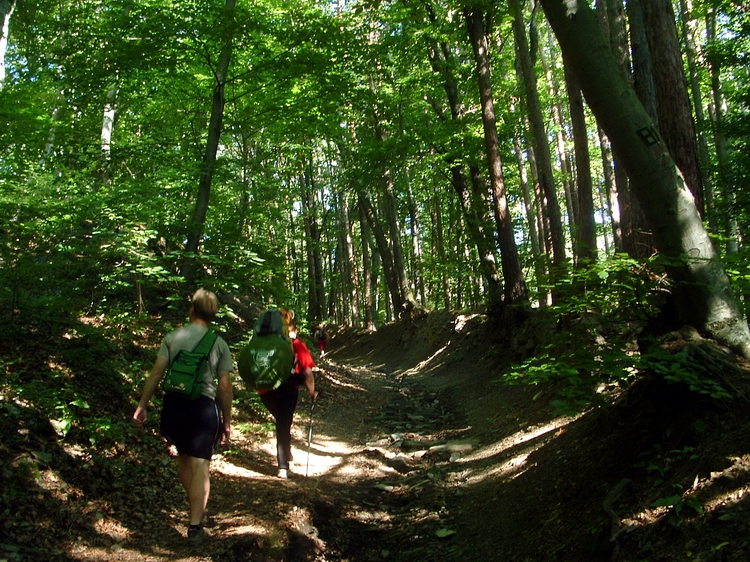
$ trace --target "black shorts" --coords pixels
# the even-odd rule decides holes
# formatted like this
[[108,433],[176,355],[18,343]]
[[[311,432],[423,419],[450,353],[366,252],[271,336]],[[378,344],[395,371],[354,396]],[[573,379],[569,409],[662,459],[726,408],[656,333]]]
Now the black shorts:
[[179,454],[210,460],[215,446],[219,442],[221,426],[220,414],[215,401],[203,395],[198,400],[191,400],[170,394],[164,394],[161,422],[161,433],[169,442],[175,445]]

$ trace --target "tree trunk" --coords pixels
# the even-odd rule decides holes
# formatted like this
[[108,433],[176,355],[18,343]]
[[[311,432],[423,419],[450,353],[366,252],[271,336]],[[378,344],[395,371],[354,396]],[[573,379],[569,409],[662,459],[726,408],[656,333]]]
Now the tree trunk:
[[0,30],[0,92],[3,88],[6,74],[5,60],[5,56],[7,48],[9,32],[9,25],[11,17],[15,7],[15,0],[0,0],[0,18],[2,18]]
[[597,129],[600,147],[605,188],[607,199],[607,208],[613,236],[613,243],[617,252],[624,252],[625,250],[622,238],[622,233],[620,221],[619,200],[617,193],[617,188],[613,166],[613,157],[609,140],[599,126]]
[[310,162],[303,164],[307,169],[301,172],[300,185],[302,212],[302,218],[305,234],[308,276],[308,318],[317,321],[321,319],[326,311],[325,273],[323,267],[320,247],[321,239],[320,228],[318,222],[318,213],[315,196],[315,190]]
[[643,3],[644,18],[652,63],[652,69],[657,98],[659,132],[665,143],[673,160],[682,173],[688,187],[693,195],[697,209],[703,218],[704,212],[703,191],[694,123],[675,20],[671,0],[648,0]]
[[450,311],[451,305],[450,285],[446,269],[448,264],[445,248],[444,228],[438,187],[435,185],[432,208],[433,236],[432,234],[433,244],[433,249],[436,253],[438,257],[440,266],[439,271],[443,297],[444,308]]
[[494,200],[499,246],[500,244],[504,286],[505,305],[513,305],[527,302],[527,293],[516,245],[512,220],[507,203],[498,138],[490,73],[490,66],[487,43],[484,28],[484,11],[476,7],[466,11],[465,15],[476,62],[482,112],[482,117],[491,188]]
[[[486,285],[486,299],[488,309],[494,309],[502,305],[501,284],[493,249],[494,241],[486,232],[486,225],[482,218],[484,213],[477,210],[478,204],[468,191],[466,178],[460,163],[454,158],[449,161],[451,172],[451,180],[452,186],[458,197],[459,202],[471,240],[477,250],[482,275]],[[428,54],[433,71],[441,76],[452,118],[455,122],[463,117],[464,110],[458,95],[458,84],[451,70],[458,66],[452,57],[449,47],[445,43],[439,47],[428,44]],[[439,119],[445,120],[443,113],[434,102],[432,106]],[[436,22],[436,15],[427,7],[430,20]],[[445,60],[439,54],[443,53]]]
[[115,118],[117,109],[116,106],[118,87],[117,82],[113,82],[108,89],[104,108],[102,126],[100,134],[100,144],[102,152],[102,173],[103,183],[106,185],[111,182],[111,144]]
[[685,47],[685,53],[688,65],[690,80],[690,88],[692,95],[692,105],[694,109],[698,134],[698,152],[700,159],[700,166],[703,183],[706,217],[709,227],[709,231],[713,234],[719,233],[713,189],[713,184],[710,173],[710,160],[705,132],[708,128],[705,112],[703,107],[697,58],[698,46],[696,39],[696,23],[692,15],[692,2],[689,3],[685,0],[680,0],[680,18]]
[[593,185],[591,176],[588,134],[582,95],[577,80],[565,65],[565,75],[567,94],[569,102],[574,145],[576,169],[578,220],[578,232],[574,238],[577,248],[575,254],[578,259],[578,263],[586,265],[596,261],[598,256],[593,198]]
[[362,266],[363,274],[362,280],[363,290],[362,298],[364,310],[364,322],[366,327],[371,331],[375,328],[372,297],[372,272],[369,248],[369,233],[366,215],[360,198],[357,207],[358,209],[361,239]]
[[360,192],[359,197],[359,203],[362,207],[369,225],[374,235],[377,247],[380,254],[383,265],[384,274],[391,299],[393,310],[399,313],[403,310],[403,305],[399,283],[398,276],[394,268],[393,259],[388,241],[375,212],[369,199],[364,193]]
[[225,99],[224,92],[232,51],[232,45],[234,26],[234,11],[237,0],[226,0],[224,11],[225,28],[224,33],[224,42],[216,68],[212,107],[209,123],[207,141],[201,168],[198,191],[194,211],[189,226],[186,247],[186,254],[183,264],[182,273],[185,280],[185,293],[190,292],[193,280],[195,262],[202,236],[210,198],[210,194],[219,142],[222,130],[223,115]]
[[549,48],[552,60],[548,61],[543,49],[540,55],[542,66],[546,76],[548,85],[548,92],[550,99],[556,101],[551,104],[552,120],[554,125],[558,157],[560,165],[560,174],[565,194],[569,226],[574,248],[576,247],[575,240],[577,233],[578,211],[576,201],[577,197],[572,179],[573,162],[570,160],[567,148],[569,138],[567,133],[568,127],[565,122],[565,114],[562,103],[563,98],[560,94],[560,87],[557,72],[558,68],[554,54],[556,47],[552,45],[555,38],[550,29],[548,35]]
[[[721,79],[721,66],[717,55],[709,59],[712,89],[712,110],[711,115],[715,149],[718,163],[719,187],[724,196],[729,202],[729,217],[726,225],[727,253],[737,253],[739,244],[739,232],[737,224],[736,207],[736,194],[735,181],[730,162],[730,151],[728,142],[724,133],[724,115],[725,99]],[[711,8],[706,16],[707,42],[712,45],[716,40],[716,12]]]
[[565,246],[561,218],[561,213],[554,182],[548,138],[545,126],[538,94],[536,78],[533,68],[526,38],[521,4],[519,0],[511,0],[511,10],[513,17],[513,27],[516,46],[516,55],[518,59],[525,90],[527,106],[536,155],[538,179],[545,199],[543,208],[549,220],[552,251],[552,261],[555,266],[562,266],[565,260]]
[[703,225],[692,196],[654,125],[609,51],[593,14],[586,3],[582,2],[568,9],[556,0],[542,0],[543,9],[557,37],[565,58],[578,78],[587,101],[611,141],[619,150],[633,187],[651,226],[657,247],[666,260],[666,268],[675,285],[674,292],[678,316],[709,336],[715,338],[750,359],[750,333],[731,288],[721,262]]
[[407,184],[407,205],[408,209],[411,234],[412,248],[412,268],[411,273],[422,307],[427,303],[425,288],[423,268],[422,264],[423,260],[421,240],[421,226],[417,209],[409,178],[409,172],[407,168],[406,172]]

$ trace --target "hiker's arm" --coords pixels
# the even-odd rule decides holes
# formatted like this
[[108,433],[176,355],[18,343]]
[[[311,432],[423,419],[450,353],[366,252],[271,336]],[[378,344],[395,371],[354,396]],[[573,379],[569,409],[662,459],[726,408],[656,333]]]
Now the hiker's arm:
[[305,381],[305,385],[309,393],[312,400],[315,400],[318,394],[318,393],[315,389],[315,382],[313,373],[312,368],[308,367],[304,370]]
[[221,440],[221,444],[224,445],[228,442],[231,432],[231,410],[233,397],[233,393],[229,371],[219,371],[218,376],[218,383],[216,400],[221,410],[222,414],[223,427]]
[[150,400],[157,390],[159,383],[163,377],[169,363],[169,358],[162,356],[157,356],[154,364],[144,386],[138,406],[133,416],[133,420],[136,426],[142,427],[147,419],[147,407]]

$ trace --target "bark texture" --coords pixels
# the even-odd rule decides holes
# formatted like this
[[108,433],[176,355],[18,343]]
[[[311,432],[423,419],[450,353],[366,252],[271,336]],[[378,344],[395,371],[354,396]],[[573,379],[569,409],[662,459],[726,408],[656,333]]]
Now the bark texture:
[[543,9],[557,37],[565,58],[578,78],[587,101],[608,137],[619,150],[636,196],[640,201],[652,230],[657,247],[666,259],[668,271],[675,284],[677,311],[681,318],[709,336],[715,338],[746,357],[750,357],[750,333],[731,288],[722,264],[703,225],[692,195],[649,116],[622,72],[618,69],[599,28],[595,16],[585,2],[567,6],[557,0],[542,0]]

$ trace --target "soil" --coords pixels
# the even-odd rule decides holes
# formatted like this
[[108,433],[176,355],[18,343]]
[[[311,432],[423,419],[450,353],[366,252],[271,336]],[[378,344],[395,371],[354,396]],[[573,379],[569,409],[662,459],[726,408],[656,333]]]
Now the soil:
[[[70,449],[68,470],[39,470],[37,504],[23,506],[38,511],[37,515],[4,513],[0,528],[0,560],[226,561],[573,561],[750,560],[750,403],[750,385],[744,364],[721,375],[735,398],[716,400],[652,376],[642,377],[613,402],[572,417],[552,415],[555,388],[505,385],[496,381],[518,346],[503,343],[481,315],[459,316],[436,312],[378,329],[330,328],[327,354],[317,360],[316,381],[321,394],[314,407],[302,391],[294,426],[294,468],[289,480],[276,478],[273,428],[251,408],[249,394],[238,387],[237,428],[231,444],[214,457],[206,526],[212,539],[196,547],[186,542],[187,503],[153,420],[148,431],[127,447],[138,450],[138,463],[121,463],[122,487],[103,494],[87,488],[85,472]],[[42,515],[43,505],[56,512]]]

